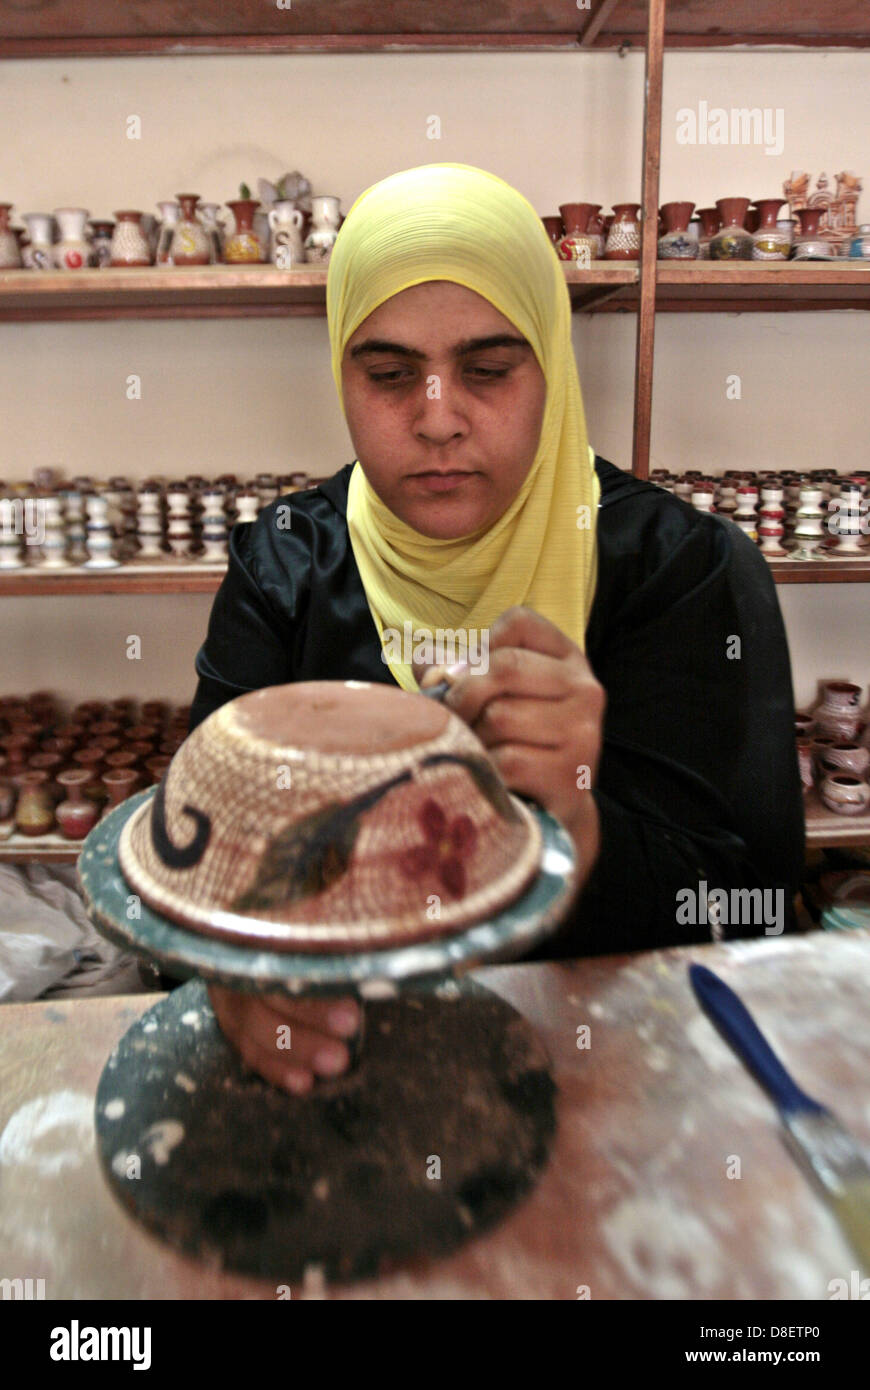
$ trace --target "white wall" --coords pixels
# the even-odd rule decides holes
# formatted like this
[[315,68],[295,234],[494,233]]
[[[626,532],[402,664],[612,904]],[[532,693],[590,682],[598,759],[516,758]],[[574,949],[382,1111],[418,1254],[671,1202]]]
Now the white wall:
[[[436,160],[459,160],[488,168],[517,185],[543,215],[572,199],[611,203],[640,197],[643,65],[641,55],[492,54],[186,58],[5,62],[0,69],[7,132],[1,194],[19,213],[77,204],[102,217],[129,205],[154,212],[155,201],[189,189],[214,202],[237,196],[238,184],[300,168],[318,192],[338,194],[344,209],[371,183],[398,169]],[[333,471],[353,457],[331,378],[325,319],[255,319],[0,325],[1,477],[27,477],[37,463],[61,464],[67,473],[128,474],[277,470]],[[651,464],[671,467],[866,466],[867,315],[844,312],[812,315],[662,315],[658,324]],[[840,53],[703,53],[666,55],[661,200],[688,198],[703,206],[725,195],[775,196],[793,169],[870,175],[870,55]],[[210,600],[199,596],[3,600],[3,690],[52,686],[74,696],[131,693],[191,698],[193,657],[204,632]],[[866,586],[823,585],[779,590],[792,644],[798,702],[806,703],[822,675],[870,681]],[[575,342],[592,441],[601,453],[630,468],[635,320],[615,315],[575,318]],[[781,108],[785,143],[777,156],[760,147],[678,145],[676,112],[704,100],[711,106]],[[131,630],[144,637],[134,680],[118,643]],[[143,377],[143,400],[127,402],[124,385],[131,371]],[[742,400],[726,400],[724,377],[737,371],[743,382]],[[141,117],[142,140],[126,139],[128,116]],[[429,116],[440,116],[442,139],[426,139]],[[859,203],[859,218],[870,220],[870,187]]]

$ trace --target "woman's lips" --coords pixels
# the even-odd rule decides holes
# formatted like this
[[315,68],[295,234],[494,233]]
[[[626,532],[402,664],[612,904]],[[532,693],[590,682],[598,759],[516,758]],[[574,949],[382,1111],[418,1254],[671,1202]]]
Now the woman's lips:
[[412,475],[413,479],[421,485],[425,490],[433,492],[446,492],[456,488],[476,474],[470,471],[455,471],[453,472],[429,472]]

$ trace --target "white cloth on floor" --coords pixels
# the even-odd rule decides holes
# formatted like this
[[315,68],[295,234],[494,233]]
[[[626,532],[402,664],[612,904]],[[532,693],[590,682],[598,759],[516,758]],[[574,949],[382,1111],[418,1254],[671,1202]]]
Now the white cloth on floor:
[[144,989],[135,959],[99,935],[89,919],[77,883],[75,865],[0,864],[0,1002],[28,1002],[51,992],[52,997],[67,993],[123,993]]

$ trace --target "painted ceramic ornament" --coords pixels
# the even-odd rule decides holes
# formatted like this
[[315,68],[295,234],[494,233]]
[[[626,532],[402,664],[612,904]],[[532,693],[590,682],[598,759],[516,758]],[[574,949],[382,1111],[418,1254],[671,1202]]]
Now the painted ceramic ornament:
[[493,916],[521,894],[540,869],[541,834],[536,819],[524,804],[507,792],[477,736],[445,706],[422,696],[362,682],[308,682],[259,690],[229,702],[198,726],[178,749],[153,798],[126,823],[119,844],[120,867],[133,890],[163,916],[205,934],[286,951],[335,952],[377,949],[441,937]]
[[233,214],[235,223],[233,232],[226,237],[224,247],[224,261],[230,264],[245,264],[260,263],[265,259],[263,246],[254,229],[254,217],[260,205],[257,199],[239,199],[226,202]]
[[168,253],[168,263],[178,266],[192,266],[207,265],[211,263],[213,251],[211,239],[197,215],[198,194],[177,194],[176,198],[181,210],[174,227]]
[[87,209],[75,208],[56,208],[53,214],[59,233],[58,243],[53,247],[53,258],[55,266],[60,270],[71,271],[92,268],[95,264],[93,248],[85,230],[89,215]]
[[116,223],[112,238],[111,255],[111,266],[134,268],[151,266],[150,246],[142,226],[143,213],[138,210],[122,210],[114,212]]
[[311,197],[312,225],[304,241],[304,254],[306,262],[314,264],[328,265],[342,222],[339,198],[331,195],[316,195]]
[[710,260],[751,260],[753,252],[753,235],[745,229],[745,222],[750,203],[748,198],[733,197],[717,200],[716,205],[722,220],[721,230],[710,239]]
[[641,205],[637,203],[613,204],[613,219],[608,231],[603,258],[607,260],[638,260],[640,256],[641,237],[640,220]]
[[752,260],[781,261],[788,259],[791,249],[792,238],[780,229],[777,216],[784,199],[764,199],[758,201],[756,205],[759,215],[759,228],[752,235],[752,251],[751,256]]
[[566,233],[556,248],[560,259],[579,263],[581,268],[588,267],[595,258],[597,249],[597,238],[590,230],[590,223],[600,210],[600,205],[576,202],[560,205],[560,212]]
[[689,233],[689,223],[694,207],[694,203],[677,201],[663,204],[661,210],[666,232],[658,238],[657,251],[659,259],[693,260],[698,258],[700,248],[699,239]]

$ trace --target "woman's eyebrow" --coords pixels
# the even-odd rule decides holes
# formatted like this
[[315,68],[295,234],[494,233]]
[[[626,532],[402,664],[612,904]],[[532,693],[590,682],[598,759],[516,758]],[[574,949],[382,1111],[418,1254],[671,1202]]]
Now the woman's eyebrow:
[[[455,345],[451,351],[453,356],[460,357],[478,351],[501,347],[511,347],[530,348],[528,341],[524,337],[508,334],[497,334],[488,336],[464,340]],[[366,339],[351,349],[350,356],[356,358],[365,355],[380,353],[401,356],[411,359],[425,361],[427,355],[420,350],[409,346],[383,339]]]

